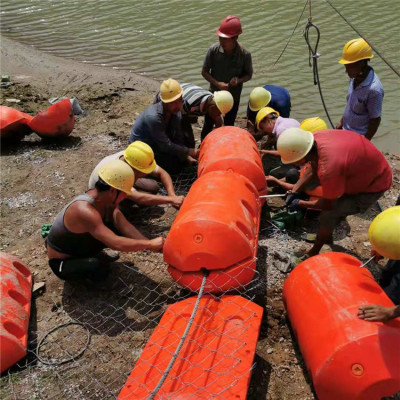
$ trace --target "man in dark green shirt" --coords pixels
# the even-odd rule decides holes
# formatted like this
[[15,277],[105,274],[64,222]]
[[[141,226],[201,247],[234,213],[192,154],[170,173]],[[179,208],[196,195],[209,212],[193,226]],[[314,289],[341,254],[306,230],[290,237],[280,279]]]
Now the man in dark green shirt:
[[[205,58],[202,70],[202,75],[210,84],[210,91],[227,90],[231,93],[234,99],[234,105],[231,111],[227,113],[224,119],[224,125],[234,125],[239,105],[243,83],[249,81],[252,77],[253,71],[251,55],[238,41],[238,36],[242,33],[241,24],[239,18],[235,16],[227,16],[221,23],[220,28],[216,31],[220,41],[210,47]],[[201,135],[202,139],[213,129],[214,123],[212,119],[206,116],[203,128]]]

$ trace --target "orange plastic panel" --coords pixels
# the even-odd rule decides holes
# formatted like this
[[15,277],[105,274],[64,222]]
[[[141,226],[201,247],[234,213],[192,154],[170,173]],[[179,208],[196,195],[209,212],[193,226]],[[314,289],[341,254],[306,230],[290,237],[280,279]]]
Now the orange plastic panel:
[[64,136],[68,136],[72,131],[74,127],[74,115],[71,103],[69,99],[64,99],[59,102],[51,106],[46,110],[41,112],[29,122],[30,128],[39,135],[47,137]]
[[26,355],[31,299],[32,278],[29,269],[17,258],[5,253],[0,253],[0,311],[0,372],[3,372]]
[[400,318],[385,324],[369,322],[357,318],[358,306],[369,304],[378,304],[389,307],[394,305],[376,282],[370,272],[364,268],[360,269],[361,262],[352,256],[341,253],[326,253],[308,259],[296,267],[284,284],[283,297],[293,329],[312,379],[319,400],[379,400],[400,391]]
[[192,186],[170,230],[164,246],[164,259],[169,265],[168,271],[178,283],[193,290],[198,290],[201,284],[203,267],[211,271],[205,291],[214,292],[237,288],[250,282],[254,275],[260,213],[260,203],[257,191],[253,184],[246,178],[236,173],[219,171],[206,174],[200,177]]
[[27,124],[33,117],[18,110],[8,107],[4,106],[0,106],[0,137],[3,139],[11,139],[18,140],[22,139],[25,135],[31,133],[32,131]]
[[[224,296],[217,298],[207,295],[202,297],[195,318],[185,342],[167,378],[154,399],[194,399],[199,400],[246,399],[256,345],[263,311],[261,307],[239,296]],[[149,340],[126,383],[118,396],[119,400],[134,400],[147,399],[156,387],[168,365],[177,347],[187,325],[196,301],[195,296],[169,306]]]
[[206,173],[213,171],[234,171],[246,177],[254,184],[258,191],[259,195],[265,195],[267,192],[267,187],[265,175],[256,142],[249,132],[239,128],[231,126],[225,126],[214,130],[205,138],[201,145],[199,158],[198,173],[199,177]]

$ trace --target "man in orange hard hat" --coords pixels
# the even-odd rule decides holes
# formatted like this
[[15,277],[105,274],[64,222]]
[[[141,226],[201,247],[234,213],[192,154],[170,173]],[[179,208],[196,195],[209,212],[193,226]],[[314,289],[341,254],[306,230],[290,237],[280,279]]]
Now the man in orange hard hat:
[[157,164],[171,174],[180,172],[185,165],[189,163],[195,163],[200,151],[191,146],[186,140],[181,130],[181,110],[183,103],[182,95],[183,91],[181,86],[175,79],[170,79],[163,81],[160,87],[160,94],[161,102],[153,104],[140,114],[133,126],[130,135],[129,144],[137,141],[141,141],[147,144],[152,148]]
[[344,66],[350,79],[348,87],[347,102],[343,116],[336,128],[350,130],[365,136],[369,141],[374,136],[380,124],[381,118],[382,105],[384,94],[384,89],[378,77],[372,68],[368,64],[369,60],[373,57],[371,46],[363,38],[358,38],[350,41],[344,46],[342,57],[338,62]]
[[[205,58],[202,69],[202,75],[210,84],[210,91],[227,90],[232,94],[234,100],[234,104],[231,110],[225,115],[224,122],[225,125],[234,125],[239,105],[243,83],[249,81],[252,77],[253,71],[251,54],[238,42],[238,36],[242,33],[241,22],[237,16],[228,15],[221,23],[216,32],[219,38],[219,43],[216,43],[210,47]],[[206,115],[201,136],[202,140],[213,129],[214,121]]]

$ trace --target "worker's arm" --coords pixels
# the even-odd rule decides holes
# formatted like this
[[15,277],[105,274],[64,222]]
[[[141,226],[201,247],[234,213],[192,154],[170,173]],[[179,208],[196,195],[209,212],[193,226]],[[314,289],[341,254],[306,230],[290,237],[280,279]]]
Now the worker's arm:
[[311,200],[313,201],[307,200],[298,200],[298,206],[305,208],[312,208],[320,210],[328,210],[333,208],[335,201],[335,200],[320,198],[321,199]]
[[381,117],[377,117],[379,118],[370,119],[368,129],[365,135],[365,137],[369,140],[371,140],[375,134],[376,133],[381,121]]
[[163,185],[169,196],[175,196],[175,193],[173,183],[171,178],[167,171],[162,168],[158,165],[154,171],[153,171],[151,175],[155,177],[156,179],[160,180]]
[[170,196],[166,196],[144,192],[133,189],[127,197],[134,202],[139,205],[146,206],[152,206],[165,204],[169,204],[173,206],[179,208],[182,204],[185,196],[178,196],[174,195]]
[[343,129],[343,116],[340,121],[336,126],[335,129]]
[[104,224],[99,213],[92,207],[81,207],[76,215],[80,220],[80,226],[84,225],[86,232],[90,234],[95,238],[101,242],[107,247],[116,250],[126,252],[132,252],[147,249],[154,251],[162,249],[165,239],[161,237],[153,239],[148,239],[144,236],[125,219],[121,212],[114,214],[114,225],[121,233],[127,235],[127,237],[117,235]]
[[361,319],[368,321],[375,322],[386,322],[398,317],[400,317],[400,305],[392,307],[384,307],[380,305],[367,305],[365,306],[360,306],[357,316]]
[[304,174],[300,177],[298,181],[294,186],[292,190],[294,192],[299,192],[304,191],[305,186],[312,181],[316,174],[313,169],[312,164],[307,164],[304,170]]
[[278,151],[276,150],[259,150],[260,154],[263,155],[271,155],[273,156],[280,157],[280,155]]
[[292,190],[294,185],[286,182],[282,180],[280,180],[273,176],[269,175],[270,176],[266,176],[267,185],[268,184],[276,184],[283,188],[283,189],[287,191],[291,191]]

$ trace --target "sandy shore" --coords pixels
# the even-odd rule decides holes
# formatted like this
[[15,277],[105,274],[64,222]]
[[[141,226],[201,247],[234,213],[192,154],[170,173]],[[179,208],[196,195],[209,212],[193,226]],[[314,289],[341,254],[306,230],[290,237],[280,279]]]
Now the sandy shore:
[[[53,222],[55,216],[70,199],[86,190],[88,179],[93,168],[101,158],[125,148],[133,122],[142,111],[151,104],[160,82],[126,71],[94,66],[52,56],[2,37],[1,42],[1,73],[11,75],[12,86],[1,90],[1,104],[17,108],[32,115],[49,106],[48,98],[62,96],[77,97],[86,115],[76,118],[75,130],[69,137],[55,143],[44,141],[34,134],[27,137],[18,145],[1,148],[1,217],[0,250],[19,256],[29,267],[37,282],[46,282],[46,293],[35,299],[36,320],[31,330],[40,336],[61,322],[76,319],[86,323],[101,315],[98,325],[92,325],[93,343],[82,359],[85,364],[84,375],[91,374],[105,391],[86,391],[85,399],[99,399],[112,398],[111,394],[117,394],[134,365],[123,357],[127,343],[145,343],[156,324],[147,324],[145,328],[113,330],[116,319],[115,312],[117,306],[125,318],[130,310],[122,308],[117,289],[106,293],[82,287],[76,288],[57,279],[49,269],[40,230],[42,224]],[[292,338],[285,315],[281,297],[282,285],[286,276],[275,267],[276,255],[283,250],[305,248],[310,246],[300,239],[301,232],[297,231],[284,236],[261,234],[259,245],[260,278],[265,281],[265,291],[259,295],[259,303],[265,310],[257,351],[256,364],[248,396],[249,400],[312,400],[314,395],[299,352]],[[54,374],[47,380],[48,371],[33,366],[33,370],[22,370],[12,386],[5,381],[0,397],[5,398],[31,399],[35,394],[31,387],[31,372],[40,383],[42,396],[48,398],[69,399],[63,390],[74,387],[84,387],[88,383],[70,376],[60,380]],[[139,289],[158,286],[170,294],[173,287],[161,255],[140,252],[132,254],[122,254],[121,261],[134,266],[137,271],[134,282],[137,292],[129,292],[132,300]],[[376,207],[364,215],[351,217],[336,231],[336,250],[353,254],[366,261],[370,251],[367,235],[368,225],[379,211]],[[154,207],[150,209],[136,209],[132,211],[131,220],[148,236],[167,234],[176,212],[171,207]],[[400,186],[396,182],[380,201],[383,208],[394,206]],[[400,168],[400,157],[386,155],[398,180]],[[182,180],[176,183],[183,192],[188,189]],[[103,299],[102,310],[92,299]],[[117,264],[115,279],[118,283],[120,268]],[[10,103],[6,99],[18,99],[18,103]],[[100,331],[104,321],[108,330]],[[99,365],[99,357],[108,361]],[[161,312],[166,304],[164,295]],[[267,225],[264,220],[261,233]]]

